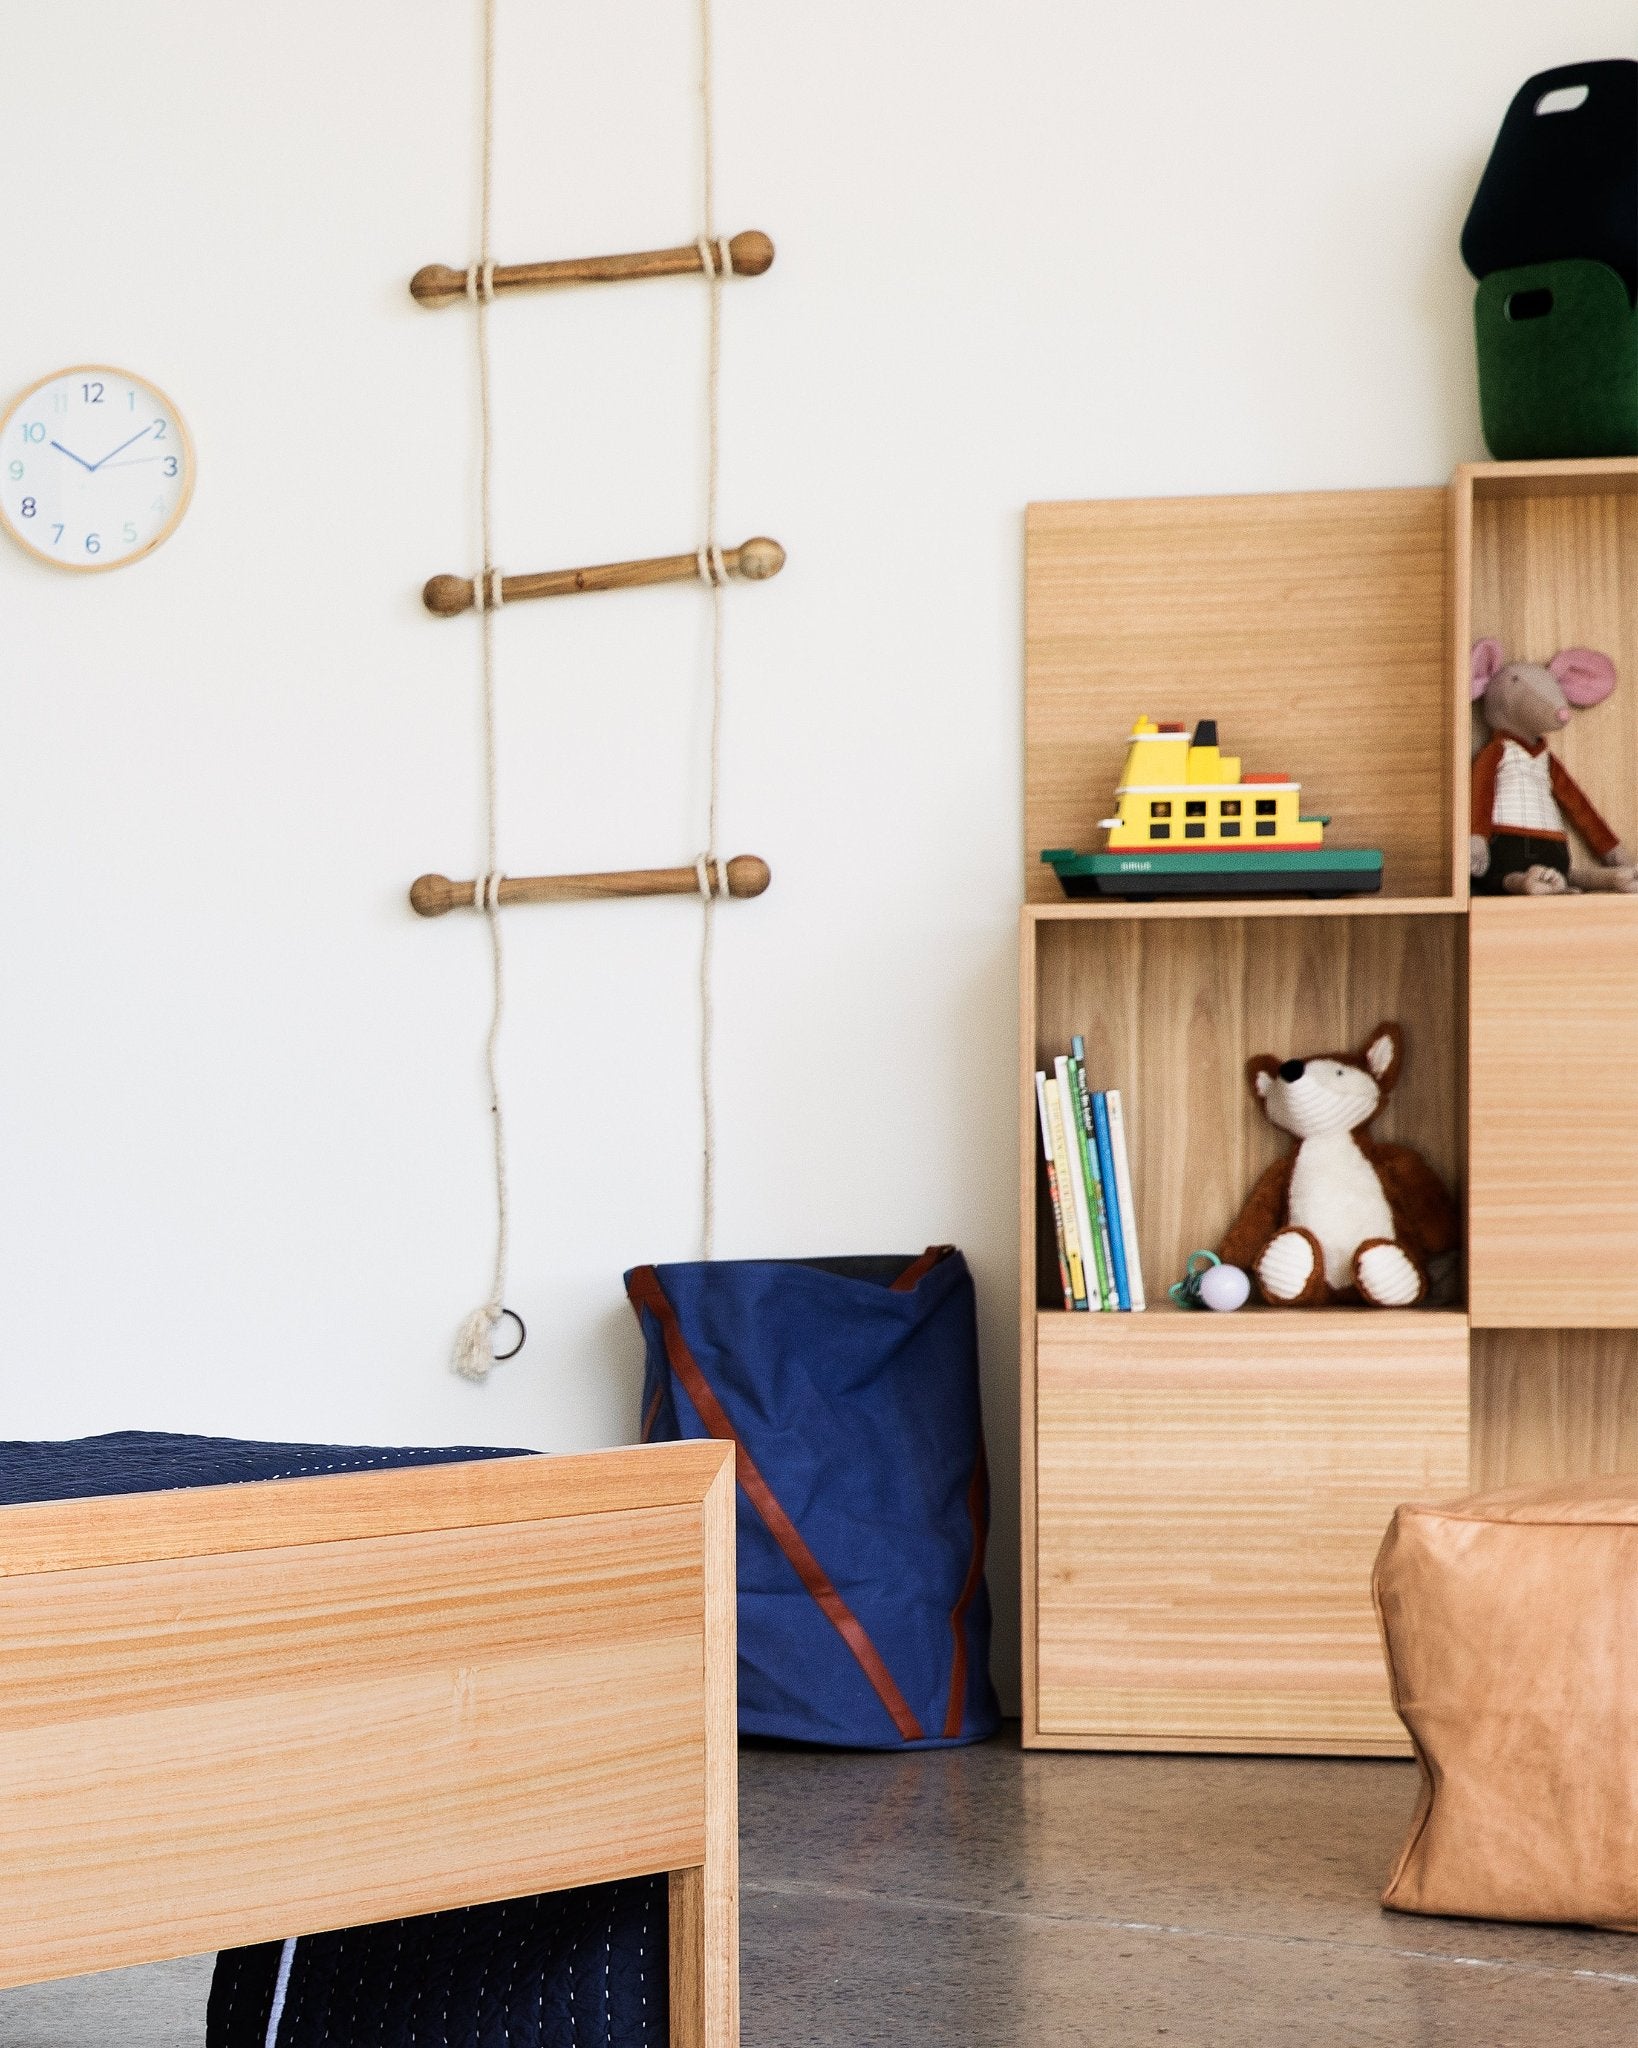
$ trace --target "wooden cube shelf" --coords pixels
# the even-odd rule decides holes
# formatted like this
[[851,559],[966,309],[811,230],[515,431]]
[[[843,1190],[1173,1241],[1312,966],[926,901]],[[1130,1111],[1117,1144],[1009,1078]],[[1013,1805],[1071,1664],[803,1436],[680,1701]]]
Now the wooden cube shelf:
[[1423,1313],[1203,1316],[1168,1310],[1125,1317],[1063,1314],[1040,1317],[1036,1372],[1039,1461],[1036,1736],[1069,1746],[1308,1750],[1364,1754],[1407,1754],[1409,1746],[1387,1700],[1374,1612],[1362,1593],[1387,1521],[1406,1491],[1424,1496],[1462,1491],[1467,1465],[1467,1336],[1460,1314]]
[[1038,860],[1043,847],[1095,848],[1135,717],[1217,718],[1223,747],[1255,770],[1285,770],[1340,821],[1334,842],[1382,848],[1386,890],[1397,896],[1451,896],[1466,864],[1466,809],[1452,816],[1453,759],[1466,763],[1466,710],[1458,728],[1448,688],[1447,492],[1425,489],[1032,505],[1028,517],[1028,673],[1026,695],[1026,894],[1029,902],[1061,903],[1058,881]]
[[[1145,1270],[1159,1299],[1196,1248],[1216,1244],[1259,1174],[1284,1148],[1250,1095],[1244,1068],[1251,1053],[1357,1048],[1382,1020],[1403,1020],[1407,1036],[1404,1076],[1379,1127],[1385,1138],[1415,1141],[1453,1188],[1461,1184],[1465,1142],[1465,948],[1461,917],[1437,907],[1395,905],[1391,914],[1314,917],[1288,902],[1262,906],[1255,917],[1219,905],[1214,916],[1055,918],[1030,914],[1025,996],[1030,1076],[1081,1033],[1098,1085],[1122,1090]],[[1031,1171],[1038,1305],[1060,1304],[1052,1214],[1036,1165]]]
[[[1025,1742],[1033,1746],[1400,1753],[1369,1597],[1370,1561],[1396,1503],[1551,1476],[1638,1468],[1638,1063],[1627,1061],[1621,1026],[1638,1011],[1638,898],[1467,899],[1468,646],[1485,633],[1528,660],[1577,643],[1611,653],[1624,685],[1554,745],[1621,834],[1638,844],[1638,461],[1465,466],[1448,489],[1033,506],[1029,512],[1025,911],[1022,925],[1020,1123]],[[1383,1018],[1406,1028],[1406,1072],[1378,1128],[1421,1149],[1468,1207],[1466,1266],[1441,1309],[1178,1313],[1164,1299],[1192,1249],[1217,1243],[1278,1140],[1247,1094],[1247,1057],[1353,1047]],[[1133,719],[1216,718],[1225,748],[1305,783],[1305,800],[1335,815],[1332,842],[1384,849],[1384,895],[1327,902],[1067,903],[1038,855],[1044,846],[1095,848]],[[1118,1317],[1064,1313],[1036,1130],[1033,1073],[1082,1033],[1093,1085],[1123,1090],[1150,1312]]]

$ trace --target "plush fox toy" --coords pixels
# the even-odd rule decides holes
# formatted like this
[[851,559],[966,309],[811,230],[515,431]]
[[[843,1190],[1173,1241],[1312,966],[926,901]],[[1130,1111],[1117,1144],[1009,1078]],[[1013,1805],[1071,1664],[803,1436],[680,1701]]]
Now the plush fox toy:
[[1308,1306],[1356,1300],[1382,1307],[1412,1307],[1428,1292],[1428,1260],[1454,1250],[1457,1238],[1456,1208],[1442,1183],[1421,1156],[1407,1147],[1377,1143],[1367,1132],[1399,1077],[1404,1043],[1399,1025],[1384,1022],[1370,1034],[1362,1051],[1280,1060],[1266,1053],[1248,1061],[1247,1080],[1270,1122],[1296,1140],[1291,1152],[1262,1175],[1219,1249],[1222,1260],[1252,1273],[1264,1298],[1274,1305]]

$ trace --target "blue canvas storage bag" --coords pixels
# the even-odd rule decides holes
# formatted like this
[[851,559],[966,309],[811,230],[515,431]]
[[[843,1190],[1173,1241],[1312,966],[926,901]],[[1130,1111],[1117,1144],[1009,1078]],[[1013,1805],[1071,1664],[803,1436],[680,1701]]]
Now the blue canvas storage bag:
[[983,1570],[989,1506],[979,1393],[975,1302],[971,1277],[961,1253],[946,1245],[907,1257],[687,1263],[637,1267],[625,1279],[646,1340],[643,1440],[714,1437],[736,1444],[740,1731],[750,1735],[858,1748],[937,1748],[993,1734],[1000,1715],[989,1672],[990,1612]]

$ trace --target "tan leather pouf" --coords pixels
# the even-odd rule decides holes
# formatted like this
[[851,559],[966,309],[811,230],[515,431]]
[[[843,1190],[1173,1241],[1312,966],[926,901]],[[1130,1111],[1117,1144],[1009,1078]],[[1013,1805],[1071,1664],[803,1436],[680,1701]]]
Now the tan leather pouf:
[[1509,1920],[1575,1922],[1638,1931],[1638,1476],[1615,1476],[1474,1496],[1440,1507],[1400,1507],[1377,1558],[1373,1581],[1396,1707],[1414,1742],[1424,1781],[1417,1813],[1382,1903],[1401,1911]]

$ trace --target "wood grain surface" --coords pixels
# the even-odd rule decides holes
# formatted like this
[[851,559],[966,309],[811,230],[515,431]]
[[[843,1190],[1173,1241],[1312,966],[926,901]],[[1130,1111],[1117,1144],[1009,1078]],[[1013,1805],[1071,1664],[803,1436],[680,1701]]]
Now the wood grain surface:
[[536,1456],[331,1475],[0,1508],[0,1577],[240,1550],[255,1550],[529,1520],[547,1520],[702,1501],[722,1464],[721,1446],[704,1441],[640,1446],[561,1456]]
[[1540,1327],[1638,1324],[1638,1065],[1627,1050],[1638,1003],[1638,898],[1587,896],[1575,898],[1475,898],[1471,913],[1471,1090],[1470,1300],[1475,1325]]
[[1427,1312],[1265,1311],[1224,1318],[1162,1310],[1137,1317],[1040,1317],[1037,1387],[1039,1438],[1038,1696],[1040,1733],[1127,1747],[1173,1745],[1405,1754],[1409,1746],[1392,1711],[1370,1595],[1371,1564],[1394,1507],[1405,1499],[1460,1495],[1467,1483],[1467,1336],[1462,1316]]
[[0,1984],[13,1984],[652,1871],[699,1872],[698,1947],[681,1965],[701,1986],[688,2048],[732,2048],[737,2039],[732,1477],[729,1447],[706,1443],[295,1480],[0,1511]]
[[1429,489],[1032,504],[1027,519],[1026,894],[1034,902],[1059,898],[1059,882],[1038,860],[1046,846],[1098,850],[1134,718],[1218,719],[1222,746],[1254,771],[1283,771],[1303,781],[1305,808],[1333,816],[1332,845],[1383,848],[1385,893],[1442,897],[1458,890],[1451,866],[1452,720],[1448,687],[1447,493]]
[[671,2048],[737,2048],[740,2026],[737,1780],[737,1689],[735,1476],[731,1459],[725,1461],[705,1500],[702,1519],[705,1614],[704,1725],[706,1797],[704,1855],[701,1864],[672,1872],[670,1887],[671,1945],[670,1957]]
[[0,1591],[0,1982],[14,1983],[696,1863],[703,1850],[702,1604],[697,1509],[671,1508],[548,1524],[522,1524],[7,1579]]
[[1471,1475],[1474,1490],[1486,1490],[1601,1474],[1638,1472],[1638,1329],[1479,1329],[1472,1332]]

